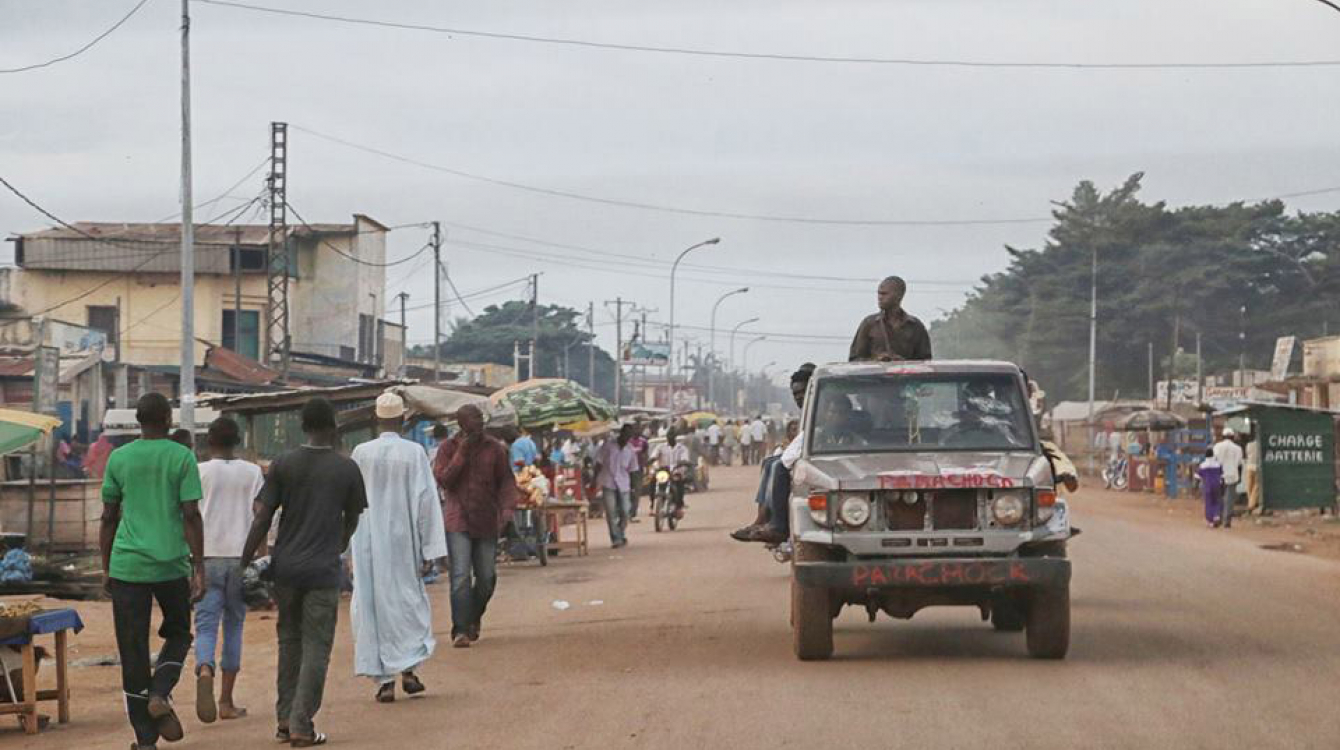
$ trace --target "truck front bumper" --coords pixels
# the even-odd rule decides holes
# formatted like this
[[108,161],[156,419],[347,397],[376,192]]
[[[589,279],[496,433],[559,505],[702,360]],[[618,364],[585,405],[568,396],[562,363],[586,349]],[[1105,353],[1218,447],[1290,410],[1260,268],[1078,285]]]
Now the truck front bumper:
[[795,575],[797,582],[804,586],[851,590],[914,588],[953,588],[970,587],[993,588],[1026,587],[1068,587],[1071,575],[1071,565],[1068,560],[1056,558],[1010,558],[1006,559],[950,558],[949,559],[875,560],[848,562],[795,562]]

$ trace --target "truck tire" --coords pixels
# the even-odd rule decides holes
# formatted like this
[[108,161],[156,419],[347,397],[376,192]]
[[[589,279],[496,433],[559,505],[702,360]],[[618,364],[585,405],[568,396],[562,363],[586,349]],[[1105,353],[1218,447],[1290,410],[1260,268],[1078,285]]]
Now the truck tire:
[[[803,586],[797,581],[793,567],[791,585],[793,648],[796,657],[803,661],[816,661],[829,659],[834,651],[832,632],[831,596],[829,591],[823,588]],[[795,546],[793,560],[797,562],[825,561],[831,558],[828,552],[823,546],[797,542]]]
[[999,602],[992,607],[991,614],[991,623],[994,629],[999,632],[1022,632],[1025,627],[1025,618],[1019,605],[1015,602]]
[[1045,659],[1063,659],[1068,651],[1070,635],[1070,614],[1069,587],[1042,588],[1035,591],[1030,598],[1026,619],[1026,635],[1027,651],[1031,657]]

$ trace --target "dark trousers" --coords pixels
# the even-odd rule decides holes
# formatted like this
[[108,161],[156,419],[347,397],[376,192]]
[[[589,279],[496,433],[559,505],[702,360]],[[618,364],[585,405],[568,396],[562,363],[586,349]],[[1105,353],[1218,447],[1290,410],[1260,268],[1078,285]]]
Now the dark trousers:
[[765,502],[769,512],[769,525],[784,535],[789,535],[790,525],[789,511],[791,486],[791,477],[790,472],[777,457],[770,457],[763,460],[762,479],[759,490],[760,502]]
[[495,590],[497,581],[496,564],[497,539],[475,537],[463,532],[447,532],[446,536],[450,563],[450,597],[452,620],[452,637],[467,633],[481,626],[484,613]]
[[645,488],[644,484],[645,470],[639,470],[635,472],[630,472],[630,506],[629,517],[634,518],[638,515],[639,503],[641,495]]
[[339,610],[339,588],[305,589],[276,584],[275,591],[277,610],[278,655],[276,716],[278,725],[287,728],[294,737],[315,737],[313,720],[321,706]]
[[[155,583],[134,583],[112,579],[110,583],[115,633],[121,665],[123,688],[129,719],[139,745],[154,745],[160,739],[156,724],[148,712],[148,703],[150,695],[168,698],[179,679],[184,661],[192,645],[190,586],[187,578]],[[154,665],[150,665],[149,636],[154,599],[158,602],[163,620],[158,632],[164,642]]]

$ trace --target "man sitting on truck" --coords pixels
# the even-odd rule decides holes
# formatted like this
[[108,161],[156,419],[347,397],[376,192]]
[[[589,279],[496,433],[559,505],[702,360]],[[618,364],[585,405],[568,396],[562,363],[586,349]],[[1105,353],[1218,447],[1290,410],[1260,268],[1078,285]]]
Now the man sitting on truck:
[[[768,509],[768,520],[764,523],[755,523],[732,532],[731,536],[738,541],[780,544],[789,538],[789,506],[791,482],[791,470],[800,458],[803,444],[803,434],[798,432],[779,456],[764,459],[759,493]],[[791,390],[797,406],[803,407],[806,389],[816,367],[813,363],[805,363],[791,377]]]

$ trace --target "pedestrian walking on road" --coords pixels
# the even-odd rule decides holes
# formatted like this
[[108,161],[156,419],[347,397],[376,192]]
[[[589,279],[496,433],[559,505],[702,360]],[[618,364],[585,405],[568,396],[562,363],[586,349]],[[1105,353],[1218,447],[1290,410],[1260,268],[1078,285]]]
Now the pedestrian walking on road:
[[745,420],[740,420],[738,427],[739,440],[742,459],[742,465],[747,466],[754,464],[753,433],[751,427]]
[[367,511],[353,538],[351,547],[355,586],[350,610],[355,640],[355,672],[370,678],[378,685],[376,700],[384,704],[394,701],[397,675],[407,695],[421,694],[426,689],[414,670],[431,657],[437,644],[433,636],[431,608],[424,581],[435,560],[448,554],[437,485],[426,455],[421,446],[400,436],[406,410],[402,397],[386,392],[375,401],[378,437],[355,447],[351,457],[360,469],[367,492]]
[[343,551],[348,548],[367,503],[363,479],[357,464],[335,451],[338,431],[334,407],[327,399],[315,398],[305,403],[300,416],[307,443],[280,456],[272,463],[242,556],[241,567],[248,566],[267,535],[276,512],[282,511],[271,562],[277,606],[278,662],[277,670],[276,739],[297,748],[326,744],[326,735],[316,731],[313,721],[321,706],[338,615]]
[[1226,427],[1222,432],[1221,440],[1213,446],[1213,455],[1222,467],[1222,478],[1223,484],[1221,494],[1223,499],[1222,522],[1225,528],[1231,527],[1231,520],[1237,495],[1237,485],[1240,481],[1243,461],[1243,451],[1236,441],[1236,434],[1234,430]]
[[625,423],[620,429],[617,437],[607,437],[597,454],[596,463],[612,548],[617,549],[627,545],[626,529],[631,508],[630,499],[631,473],[637,470],[637,457],[629,443],[632,437],[633,426]]
[[455,414],[460,431],[441,446],[433,470],[436,480],[443,492],[443,515],[450,565],[450,593],[453,647],[467,648],[480,637],[483,616],[496,588],[496,558],[499,534],[510,520],[518,500],[518,492],[506,444],[484,433],[484,415],[477,406],[465,405]]
[[[171,703],[171,692],[177,683],[192,642],[191,607],[205,592],[203,522],[199,507],[202,491],[196,460],[192,452],[169,438],[172,410],[165,396],[150,392],[139,399],[135,415],[141,427],[141,438],[109,454],[101,492],[104,503],[99,538],[101,556],[106,577],[104,588],[112,600],[114,627],[120,660],[124,697],[137,748],[153,748],[160,738],[171,743],[182,739],[183,729]],[[153,601],[157,601],[163,618],[158,633],[165,640],[151,668],[149,645]]]
[[632,436],[629,441],[629,445],[633,450],[637,458],[637,469],[630,473],[630,504],[629,519],[630,523],[638,523],[637,517],[639,508],[640,498],[646,485],[646,469],[649,458],[648,454],[649,448],[648,442],[643,436],[643,426],[638,423],[632,423]]
[[[244,621],[247,613],[240,562],[264,482],[260,466],[235,457],[235,449],[241,443],[238,422],[223,416],[210,425],[206,441],[211,458],[198,466],[203,494],[200,504],[204,527],[205,595],[195,606],[196,642],[196,712],[200,722],[211,723],[220,718],[227,720],[244,717],[248,712],[234,703],[234,688],[241,665]],[[214,682],[218,670],[223,673],[219,700],[215,701]],[[220,623],[222,627],[221,659],[216,663]]]
[[1208,448],[1205,454],[1205,458],[1196,470],[1200,479],[1204,503],[1204,514],[1207,525],[1212,528],[1217,528],[1221,525],[1223,501],[1223,467],[1215,457],[1213,448]]

